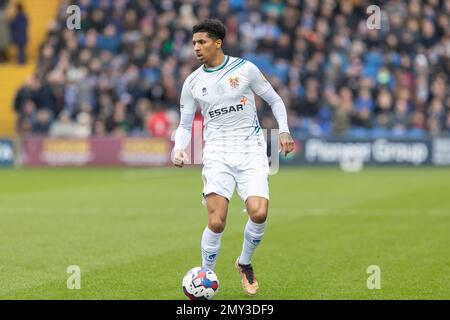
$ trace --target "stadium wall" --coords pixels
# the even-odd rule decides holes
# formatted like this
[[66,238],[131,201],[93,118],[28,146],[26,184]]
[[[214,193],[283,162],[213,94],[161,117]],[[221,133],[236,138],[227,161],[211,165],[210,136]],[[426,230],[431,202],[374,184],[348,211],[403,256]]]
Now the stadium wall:
[[415,166],[431,165],[436,166],[446,166],[450,165],[450,138],[406,139],[347,139],[331,138],[327,139],[315,138],[295,140],[296,146],[295,151],[286,158],[281,158],[281,163],[287,165],[339,165],[345,168],[357,168],[364,165]]
[[117,138],[109,137],[103,138],[75,139],[34,137],[24,139],[21,145],[21,152],[20,161],[22,166],[49,166],[53,167],[68,166],[134,166],[157,167],[166,166],[170,164],[170,154],[172,146],[171,142],[167,139],[163,138]]
[[[280,164],[290,166],[339,166],[350,169],[357,169],[363,165],[382,166],[450,166],[450,138],[408,139],[343,139],[331,138],[327,139],[317,138],[297,139],[295,151],[286,158],[280,156]],[[15,158],[18,166],[48,166],[52,167],[71,166],[123,166],[156,167],[171,166],[171,153],[173,142],[165,138],[117,138],[113,137],[78,139],[38,137],[25,138],[21,143]],[[14,149],[11,140],[0,140],[0,163],[11,166],[14,159],[9,151]],[[194,160],[193,163],[200,164]]]

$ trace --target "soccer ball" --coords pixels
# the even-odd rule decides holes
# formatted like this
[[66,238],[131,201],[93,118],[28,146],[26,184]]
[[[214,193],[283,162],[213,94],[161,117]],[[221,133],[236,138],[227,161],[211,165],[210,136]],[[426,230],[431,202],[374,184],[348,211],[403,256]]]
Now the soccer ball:
[[183,279],[182,284],[183,290],[185,295],[191,300],[213,300],[218,291],[219,283],[216,273],[210,269],[199,267],[195,267],[188,271]]

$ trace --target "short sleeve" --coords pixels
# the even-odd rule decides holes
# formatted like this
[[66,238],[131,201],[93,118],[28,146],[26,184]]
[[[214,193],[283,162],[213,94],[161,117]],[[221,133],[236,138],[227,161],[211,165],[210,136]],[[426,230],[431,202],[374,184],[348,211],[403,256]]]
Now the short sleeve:
[[249,66],[248,68],[250,84],[252,90],[255,94],[260,95],[262,94],[271,88],[270,84],[263,74],[254,63],[248,62]]

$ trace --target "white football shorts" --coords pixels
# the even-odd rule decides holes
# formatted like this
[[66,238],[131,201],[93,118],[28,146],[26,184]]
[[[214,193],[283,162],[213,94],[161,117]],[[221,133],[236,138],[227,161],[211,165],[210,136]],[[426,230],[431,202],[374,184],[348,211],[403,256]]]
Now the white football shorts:
[[212,192],[231,200],[236,187],[239,196],[245,202],[249,196],[257,196],[269,199],[269,188],[268,184],[269,174],[269,168],[268,159],[265,152],[239,153],[224,153],[212,150],[203,154],[203,164],[202,177],[204,185],[203,192],[203,205],[206,205],[205,197]]

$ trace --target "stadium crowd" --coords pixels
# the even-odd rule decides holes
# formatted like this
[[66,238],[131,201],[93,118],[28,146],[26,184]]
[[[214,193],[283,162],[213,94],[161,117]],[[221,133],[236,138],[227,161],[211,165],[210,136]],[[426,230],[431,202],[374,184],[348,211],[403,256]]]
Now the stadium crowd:
[[[94,135],[133,136],[169,136],[178,123],[179,97],[184,79],[199,65],[193,54],[191,28],[197,22],[209,17],[219,18],[228,27],[223,49],[225,54],[242,57],[255,63],[263,72],[283,99],[288,109],[290,126],[294,136],[401,137],[420,137],[450,134],[450,0],[373,1],[357,0],[228,0],[213,1],[209,0],[85,0],[73,1],[63,0],[57,18],[48,26],[48,36],[40,48],[40,56],[35,74],[29,78],[17,94],[15,108],[18,114],[18,131],[24,135],[35,134],[85,137]],[[71,3],[81,7],[81,30],[69,30],[66,25],[68,15],[66,9]],[[370,5],[378,5],[381,9],[380,29],[369,30],[366,23],[369,16],[365,9]],[[269,108],[261,99],[257,99],[262,128],[277,127]]]

